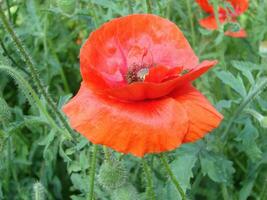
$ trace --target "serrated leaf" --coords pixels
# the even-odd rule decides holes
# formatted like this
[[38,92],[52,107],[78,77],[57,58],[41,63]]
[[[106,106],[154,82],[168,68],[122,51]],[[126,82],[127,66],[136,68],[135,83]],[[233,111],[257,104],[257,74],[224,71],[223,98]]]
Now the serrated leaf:
[[84,192],[88,191],[89,185],[88,177],[81,175],[83,174],[74,173],[70,176],[72,177],[70,177],[74,187],[79,190]]
[[253,84],[254,86],[255,82],[254,78],[251,72],[247,67],[248,66],[251,64],[247,62],[244,62],[232,61],[232,65],[242,73],[249,81],[252,86]]
[[235,171],[233,167],[233,162],[227,159],[222,155],[217,154],[213,152],[206,151],[202,151],[200,154],[200,159],[201,167],[203,175],[208,175],[210,179],[214,181],[214,182],[223,183],[230,183],[232,179],[232,176]]
[[240,149],[245,152],[250,159],[254,162],[260,159],[262,154],[262,153],[255,140],[258,138],[258,131],[253,125],[251,122],[251,120],[247,119],[244,123],[245,127],[243,129],[238,135],[236,138],[236,141],[238,141],[242,142],[242,146],[240,146]]
[[245,97],[247,94],[245,87],[242,80],[243,79],[237,78],[230,72],[228,71],[218,71],[214,73],[216,74],[216,76],[224,83],[231,87],[232,89],[243,97]]
[[[190,184],[190,180],[193,176],[192,170],[198,158],[198,154],[200,150],[202,147],[202,143],[200,142],[201,143],[187,144],[182,146],[177,152],[177,158],[173,161],[172,161],[170,165],[173,172],[180,184],[183,190],[185,191],[191,187]],[[180,195],[175,187],[171,181],[168,181],[168,183],[165,188],[167,195],[166,193],[168,199],[180,199]]]

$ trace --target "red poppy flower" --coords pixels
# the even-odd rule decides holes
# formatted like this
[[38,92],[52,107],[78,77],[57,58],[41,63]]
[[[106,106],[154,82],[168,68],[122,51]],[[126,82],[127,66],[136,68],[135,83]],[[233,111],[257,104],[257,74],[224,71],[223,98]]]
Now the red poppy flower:
[[115,19],[105,24],[92,33],[82,48],[80,54],[81,73],[83,80],[78,94],[64,106],[63,110],[69,118],[71,126],[87,138],[93,143],[105,145],[123,153],[131,153],[137,156],[142,156],[147,153],[157,153],[174,149],[183,143],[190,142],[200,139],[208,132],[217,127],[222,119],[222,115],[218,113],[203,95],[189,83],[215,65],[217,61],[204,61],[199,64],[197,58],[183,34],[175,24],[158,16],[147,14],[136,14]]
[[[247,10],[249,5],[248,0],[225,0],[230,6],[226,8],[220,7],[219,6],[218,14],[219,22],[222,24],[232,23],[236,23],[237,21],[237,17],[239,16]],[[196,1],[204,11],[211,15],[199,21],[199,22],[201,26],[205,28],[210,30],[214,30],[218,29],[218,25],[215,17],[214,8],[209,2],[209,0],[196,0]],[[241,28],[237,31],[227,30],[225,33],[225,35],[233,37],[242,38],[246,37],[247,35],[245,30]]]

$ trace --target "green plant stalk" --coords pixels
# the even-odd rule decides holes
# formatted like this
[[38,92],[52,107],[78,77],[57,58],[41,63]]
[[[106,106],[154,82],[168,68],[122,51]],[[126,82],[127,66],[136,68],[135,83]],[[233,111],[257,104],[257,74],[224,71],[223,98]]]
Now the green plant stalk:
[[4,43],[0,37],[0,45],[3,50],[4,54],[5,52],[5,56],[7,56],[10,61],[21,70],[28,75],[31,75],[27,72],[29,71],[26,71],[23,67],[19,67],[18,63],[17,63],[13,57],[9,54],[7,48],[6,48]]
[[221,184],[222,195],[224,200],[226,200],[230,199],[229,196],[226,185],[225,184]]
[[130,14],[133,14],[134,13],[132,5],[132,0],[127,0],[128,8]]
[[104,156],[105,154],[105,161],[106,159],[109,163],[111,160],[111,158],[109,149],[105,146],[103,146]]
[[146,178],[147,185],[146,186],[146,192],[147,200],[156,200],[156,199],[153,187],[153,182],[151,172],[151,170],[148,165],[145,159],[143,157],[142,162],[143,168]]
[[236,110],[232,116],[232,117],[227,124],[227,127],[226,127],[224,132],[223,132],[221,137],[223,141],[224,145],[226,144],[228,133],[232,127],[233,124],[238,115],[243,111],[246,107],[257,95],[263,91],[263,90],[267,85],[267,78],[265,79],[247,96]]
[[167,172],[176,188],[179,193],[180,193],[182,200],[186,200],[186,196],[183,190],[175,176],[172,171],[168,163],[165,155],[163,153],[162,155],[161,153],[160,158]]
[[96,5],[95,7],[94,3],[91,2],[93,1],[89,1],[89,5],[91,8],[91,14],[93,18],[93,21],[96,29],[99,25],[97,18],[98,19],[97,17],[96,10]]
[[168,0],[167,5],[166,14],[166,18],[170,19],[171,14],[172,2],[173,4],[172,0]]
[[152,2],[150,0],[146,0],[147,13],[152,13]]
[[28,92],[26,93],[32,94],[27,96],[27,97],[30,103],[34,101],[41,112],[46,118],[51,126],[60,132],[64,134],[69,138],[71,137],[68,132],[64,131],[59,127],[58,126],[49,114],[44,106],[40,100],[38,96],[28,82],[14,69],[10,67],[6,66],[0,65],[0,71],[3,71],[7,73],[18,83],[20,87],[24,87],[24,90]]
[[12,146],[12,140],[11,142],[12,138],[9,136],[8,135],[7,148],[8,148],[7,151],[7,177],[8,187],[10,184],[11,179],[12,167],[12,148],[11,150]]
[[29,68],[33,81],[35,85],[39,91],[44,97],[50,108],[54,113],[57,117],[65,129],[69,132],[73,139],[75,138],[72,130],[69,126],[63,115],[58,109],[52,98],[50,97],[42,83],[37,71],[36,67],[35,67],[31,58],[26,50],[23,46],[20,40],[16,34],[12,27],[9,23],[3,11],[1,5],[0,8],[0,18],[4,26],[11,36],[17,47],[22,56],[25,60],[26,63]]
[[267,174],[263,177],[265,178],[264,181],[261,192],[260,193],[260,199],[266,199],[267,197]]
[[12,16],[10,10],[10,4],[9,0],[6,0],[6,4],[8,8],[7,11],[8,9],[8,14],[10,22],[12,20]]
[[90,182],[89,187],[89,191],[87,200],[93,200],[94,198],[94,186],[95,174],[96,166],[96,162],[98,147],[97,145],[93,145],[93,150],[92,154],[91,163],[89,174]]
[[187,10],[190,21],[190,24],[191,34],[193,47],[195,47],[196,37],[194,36],[196,36],[194,28],[194,23],[193,19],[194,21],[194,16],[192,15],[192,11],[191,7],[192,5],[190,4],[190,0],[186,0],[187,6]]
[[213,3],[215,10],[215,14],[214,12],[215,15],[216,23],[218,27],[220,32],[223,32],[221,24],[219,18],[219,7],[217,1],[214,5]]

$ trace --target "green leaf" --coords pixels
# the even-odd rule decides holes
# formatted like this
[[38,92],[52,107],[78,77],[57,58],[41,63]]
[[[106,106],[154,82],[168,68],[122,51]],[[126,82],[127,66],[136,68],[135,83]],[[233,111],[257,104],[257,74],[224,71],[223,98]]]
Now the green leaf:
[[235,171],[233,167],[233,162],[227,159],[226,159],[224,155],[220,155],[213,152],[207,151],[202,151],[200,154],[200,159],[201,167],[203,175],[208,175],[210,179],[214,181],[214,182],[223,183],[230,183],[232,179],[232,176]]
[[89,191],[88,190],[89,186],[89,182],[88,180],[90,179],[87,179],[88,177],[81,174],[75,173],[74,173],[70,176],[72,177],[70,177],[74,187],[79,190],[83,192]]
[[231,87],[232,89],[243,97],[245,97],[247,94],[244,84],[241,78],[240,77],[236,78],[231,72],[227,71],[218,71],[214,73],[216,74],[216,76],[224,83]]
[[252,86],[253,84],[254,86],[255,82],[254,78],[251,72],[251,70],[249,70],[248,65],[249,67],[251,63],[247,62],[243,62],[233,61],[231,62],[233,66],[241,72],[249,81]]
[[[203,142],[198,142],[200,143],[188,144],[184,145],[176,151],[176,159],[172,161],[170,165],[172,170],[183,190],[185,191],[190,188],[191,188],[190,181],[190,180],[193,176],[192,170],[198,158],[198,154],[200,150],[203,146]],[[171,181],[169,180],[165,188],[165,193],[166,191],[165,198],[168,199],[180,199],[180,195],[175,187]]]
[[248,119],[244,121],[244,123],[245,127],[243,129],[238,135],[235,140],[238,141],[239,141],[243,144],[239,146],[240,150],[245,152],[250,159],[250,160],[254,162],[260,159],[262,155],[262,151],[260,149],[257,145],[256,140],[257,139],[259,134],[257,129],[255,128],[251,122],[252,121]]

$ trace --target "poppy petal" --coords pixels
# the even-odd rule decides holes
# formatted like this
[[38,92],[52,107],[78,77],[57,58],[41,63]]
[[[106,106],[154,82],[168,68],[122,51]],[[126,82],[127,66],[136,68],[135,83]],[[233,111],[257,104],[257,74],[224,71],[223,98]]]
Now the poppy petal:
[[249,5],[249,4],[248,0],[228,0],[232,5],[235,11],[237,16],[241,15],[243,13],[248,9]]
[[209,0],[196,0],[196,1],[203,10],[208,13],[212,14],[214,11],[213,6],[207,1]]
[[130,103],[132,102],[122,102],[106,97],[100,96],[96,94],[82,83],[78,94],[63,107],[63,110],[69,119],[70,123],[72,127],[91,141],[92,143],[105,145],[123,153],[130,153],[136,156],[142,157],[145,153],[157,153],[174,149],[181,144],[188,129],[188,118],[185,110],[181,104],[172,98],[168,98],[168,97],[156,100]]
[[238,30],[240,31],[234,32],[230,31],[226,31],[224,34],[227,36],[233,37],[236,38],[243,38],[247,37],[247,34],[245,30],[243,29]]
[[205,60],[207,61],[204,61],[186,74],[183,75],[176,78],[159,83],[147,82],[136,82],[131,84],[116,88],[109,89],[104,92],[106,92],[110,95],[119,99],[130,101],[136,101],[148,99],[153,99],[162,97],[169,94],[170,92],[176,88],[194,80],[210,69],[212,67],[217,64],[217,60],[211,61]]
[[182,72],[183,68],[184,67],[177,67],[170,69],[168,67],[164,66],[156,66],[151,68],[150,67],[148,75],[145,76],[145,82],[150,82],[159,83],[172,78],[178,77],[181,72]]
[[188,132],[185,137],[183,142],[192,142],[202,138],[208,133],[212,131],[214,128],[218,127],[223,117],[210,103],[200,92],[191,85],[186,86],[178,89],[174,91],[171,95],[176,100],[183,105],[184,109],[186,109],[189,120],[189,127]]
[[133,56],[139,51],[133,51],[133,49],[140,49],[147,53],[145,55],[144,60],[148,62],[154,61],[153,64],[173,67],[182,66],[186,69],[191,69],[198,64],[198,59],[183,34],[177,26],[168,20],[155,15],[147,14],[135,14],[111,20],[92,33],[81,49],[80,54],[81,73],[84,81],[95,85],[94,77],[96,73],[104,83],[111,87],[122,84],[125,78],[125,74],[129,66],[132,62],[136,62],[135,59],[142,57],[140,52],[137,56]]
[[[204,28],[208,29],[209,30],[217,30],[218,28],[217,22],[215,16],[209,16],[203,19],[199,20],[199,24]],[[222,25],[225,21],[225,17],[220,17],[219,22],[220,20],[220,22]]]

